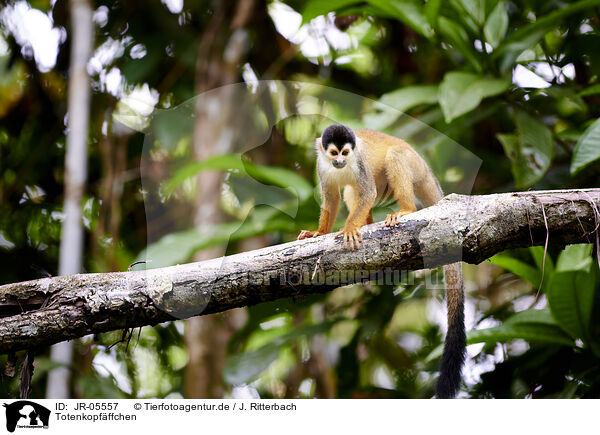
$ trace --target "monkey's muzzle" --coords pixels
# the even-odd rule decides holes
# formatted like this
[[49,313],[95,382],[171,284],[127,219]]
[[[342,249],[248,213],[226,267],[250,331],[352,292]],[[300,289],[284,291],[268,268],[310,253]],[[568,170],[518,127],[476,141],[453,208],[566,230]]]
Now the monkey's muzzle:
[[334,167],[340,169],[345,167],[346,165],[346,160],[338,159],[334,159],[332,163]]

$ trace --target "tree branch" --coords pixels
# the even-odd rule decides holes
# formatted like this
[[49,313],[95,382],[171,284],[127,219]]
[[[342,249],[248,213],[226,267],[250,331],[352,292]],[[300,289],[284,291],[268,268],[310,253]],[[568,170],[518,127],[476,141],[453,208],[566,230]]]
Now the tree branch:
[[382,222],[363,227],[363,243],[358,251],[343,250],[341,241],[332,235],[292,242],[212,260],[144,271],[62,276],[0,286],[0,354],[47,345],[93,333],[156,324],[164,321],[217,312],[293,296],[326,292],[341,285],[371,279],[370,274],[386,270],[414,270],[439,266],[461,260],[471,263],[478,263],[505,249],[545,244],[547,235],[551,244],[591,243],[595,241],[600,219],[600,189],[587,189],[498,194],[481,196],[449,195],[437,204],[404,217],[396,228],[386,228]]

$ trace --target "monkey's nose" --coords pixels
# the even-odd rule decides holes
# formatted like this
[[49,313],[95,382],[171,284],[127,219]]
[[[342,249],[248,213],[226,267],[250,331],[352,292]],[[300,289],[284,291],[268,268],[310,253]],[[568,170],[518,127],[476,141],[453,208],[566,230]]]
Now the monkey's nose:
[[335,168],[343,168],[346,164],[346,160],[340,160],[336,159],[332,161],[334,162],[332,163]]

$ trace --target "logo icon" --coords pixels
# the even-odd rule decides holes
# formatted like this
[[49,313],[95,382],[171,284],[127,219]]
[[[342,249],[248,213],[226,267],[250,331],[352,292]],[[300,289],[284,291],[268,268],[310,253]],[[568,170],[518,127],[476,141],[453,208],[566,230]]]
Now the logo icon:
[[48,428],[50,415],[51,411],[43,406],[31,401],[22,400],[7,404],[2,404],[6,409],[6,425],[8,432],[14,432],[17,427],[22,428]]

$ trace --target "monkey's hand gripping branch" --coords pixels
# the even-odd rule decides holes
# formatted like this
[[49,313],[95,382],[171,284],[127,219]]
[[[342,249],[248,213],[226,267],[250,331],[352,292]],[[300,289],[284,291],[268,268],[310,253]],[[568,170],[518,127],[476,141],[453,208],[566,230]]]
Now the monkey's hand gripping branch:
[[343,238],[344,246],[345,250],[346,249],[354,250],[359,248],[360,244],[363,240],[362,235],[360,228],[347,228],[345,227],[336,234],[336,238],[341,237]]

